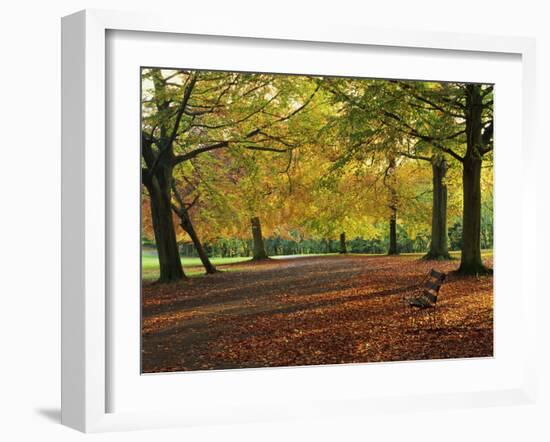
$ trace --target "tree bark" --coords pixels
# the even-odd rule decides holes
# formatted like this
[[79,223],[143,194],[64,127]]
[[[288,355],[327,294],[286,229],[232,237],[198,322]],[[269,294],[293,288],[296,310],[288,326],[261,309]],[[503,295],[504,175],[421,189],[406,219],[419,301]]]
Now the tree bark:
[[461,256],[461,262],[458,272],[462,274],[484,274],[489,271],[483,264],[481,258],[480,235],[481,209],[481,174],[482,158],[487,141],[483,140],[483,126],[482,122],[483,102],[480,85],[470,83],[466,88],[466,124],[467,146],[466,153],[463,160],[463,236]]
[[448,251],[447,224],[447,186],[445,180],[447,169],[446,161],[443,157],[437,156],[432,159],[433,185],[432,225],[430,249],[424,259],[435,259],[442,260],[451,258]]
[[396,159],[394,154],[392,151],[388,160],[388,167],[385,178],[385,185],[387,186],[389,193],[389,207],[390,211],[389,230],[389,244],[388,255],[398,255],[397,238],[397,214],[399,198],[397,191],[396,168]]
[[481,202],[480,177],[481,173],[481,159],[474,157],[466,157],[463,166],[463,232],[461,258],[461,263],[458,272],[464,274],[482,274],[487,273],[487,269],[483,264],[481,257],[480,236]]
[[207,274],[213,274],[219,272],[216,268],[211,262],[195,230],[186,208],[182,206],[178,209],[177,213],[180,219],[180,224],[183,230],[188,234],[192,241],[199,257]]
[[347,252],[346,241],[346,237],[345,232],[342,232],[340,235],[340,244],[339,253],[342,254],[346,254]]
[[150,196],[151,213],[157,251],[159,260],[160,272],[159,282],[172,282],[185,278],[179,254],[172,215],[170,185],[154,176],[145,182]]
[[259,260],[268,259],[268,256],[266,252],[262,234],[261,227],[261,223],[259,217],[252,217],[251,220],[251,225],[253,237],[253,260]]
[[391,208],[391,213],[389,225],[389,246],[388,255],[398,255],[397,238],[397,209],[394,207]]

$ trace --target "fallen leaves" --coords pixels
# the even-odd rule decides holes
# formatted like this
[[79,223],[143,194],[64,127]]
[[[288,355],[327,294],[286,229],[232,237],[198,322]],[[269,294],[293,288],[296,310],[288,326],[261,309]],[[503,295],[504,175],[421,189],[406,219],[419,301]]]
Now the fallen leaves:
[[442,288],[438,302],[435,325],[420,315],[413,325],[410,319],[410,312],[399,300],[411,291],[432,267],[448,273],[458,267],[458,261],[431,262],[408,256],[396,257],[345,255],[267,261],[261,264],[246,263],[232,266],[232,271],[167,285],[148,284],[143,287],[142,372],[152,372],[370,362],[493,356],[493,309],[492,276],[466,277],[451,273]]

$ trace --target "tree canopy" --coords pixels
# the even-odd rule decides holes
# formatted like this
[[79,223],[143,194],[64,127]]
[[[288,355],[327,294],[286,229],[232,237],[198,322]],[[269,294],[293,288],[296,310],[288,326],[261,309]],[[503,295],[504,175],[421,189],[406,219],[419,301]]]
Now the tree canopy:
[[195,247],[233,240],[245,243],[252,238],[250,220],[258,217],[264,237],[295,241],[332,241],[345,231],[348,240],[376,240],[387,244],[397,254],[403,237],[427,253],[429,243],[444,242],[434,255],[445,258],[448,245],[462,248],[463,271],[476,273],[485,271],[479,257],[480,246],[492,247],[492,181],[493,89],[491,85],[310,76],[146,68],[142,70],[142,128],[143,236],[155,242],[161,259],[166,263],[164,278],[161,262],[161,279],[170,280],[181,277],[174,250],[175,244],[193,241]]

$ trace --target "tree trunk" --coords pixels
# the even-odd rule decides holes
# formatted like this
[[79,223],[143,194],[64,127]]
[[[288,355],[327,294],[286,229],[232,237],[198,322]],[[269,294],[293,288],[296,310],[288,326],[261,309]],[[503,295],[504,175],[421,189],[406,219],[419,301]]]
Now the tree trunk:
[[261,223],[258,217],[251,218],[251,223],[253,238],[253,260],[259,260],[268,259],[268,256],[266,252],[262,234],[261,227]]
[[170,185],[162,180],[158,180],[157,177],[152,177],[146,186],[150,195],[150,203],[153,226],[160,267],[160,273],[159,282],[171,282],[179,280],[185,277],[181,263],[176,238],[172,215]]
[[345,232],[342,232],[340,235],[340,245],[339,252],[340,254],[344,254],[347,253],[346,241],[346,237]]
[[398,197],[397,191],[396,169],[396,159],[394,154],[390,152],[390,156],[388,160],[388,168],[386,174],[386,179],[385,183],[388,188],[389,194],[389,207],[390,211],[389,232],[389,246],[388,255],[398,255],[397,238],[397,214],[399,198]]
[[196,232],[193,225],[188,213],[187,209],[184,207],[180,207],[178,210],[178,215],[180,218],[181,223],[180,224],[183,230],[188,234],[192,241],[199,257],[204,267],[207,274],[213,274],[219,272],[216,268],[211,262]]
[[487,269],[483,264],[481,258],[480,235],[481,203],[481,191],[480,187],[481,165],[481,158],[472,156],[465,158],[463,166],[463,229],[462,240],[461,263],[458,272],[464,274],[482,274],[487,273]]
[[391,213],[389,227],[390,227],[389,242],[389,246],[388,255],[398,255],[397,240],[397,212],[396,208],[391,208]]
[[447,186],[445,182],[447,167],[446,161],[441,157],[435,157],[432,162],[433,184],[432,227],[430,249],[428,253],[425,257],[427,259],[451,259],[448,250],[447,225]]

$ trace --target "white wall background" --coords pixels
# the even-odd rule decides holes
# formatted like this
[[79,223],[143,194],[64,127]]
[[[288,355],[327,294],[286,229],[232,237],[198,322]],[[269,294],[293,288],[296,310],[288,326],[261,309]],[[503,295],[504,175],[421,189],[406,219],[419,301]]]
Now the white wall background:
[[549,440],[550,392],[549,326],[542,322],[550,305],[548,288],[541,285],[539,291],[540,400],[538,406],[533,406],[376,416],[363,419],[301,422],[108,434],[86,436],[59,425],[60,285],[60,17],[83,8],[101,8],[162,11],[181,15],[182,24],[197,14],[217,14],[228,20],[236,16],[275,22],[291,18],[292,22],[344,23],[376,27],[533,36],[538,38],[538,62],[539,192],[541,196],[538,219],[540,236],[538,260],[532,257],[540,276],[545,275],[549,242],[542,234],[545,226],[550,226],[547,196],[550,187],[544,178],[550,156],[546,149],[545,128],[550,116],[546,103],[550,103],[550,31],[545,2],[533,0],[516,2],[465,0],[451,2],[442,0],[338,1],[273,0],[269,2],[238,0],[212,0],[201,2],[152,0],[58,0],[54,1],[14,0],[2,4],[0,19],[0,246],[0,439],[7,441],[34,440],[78,441],[88,437],[103,441],[187,440],[192,441],[367,440],[471,440]]

